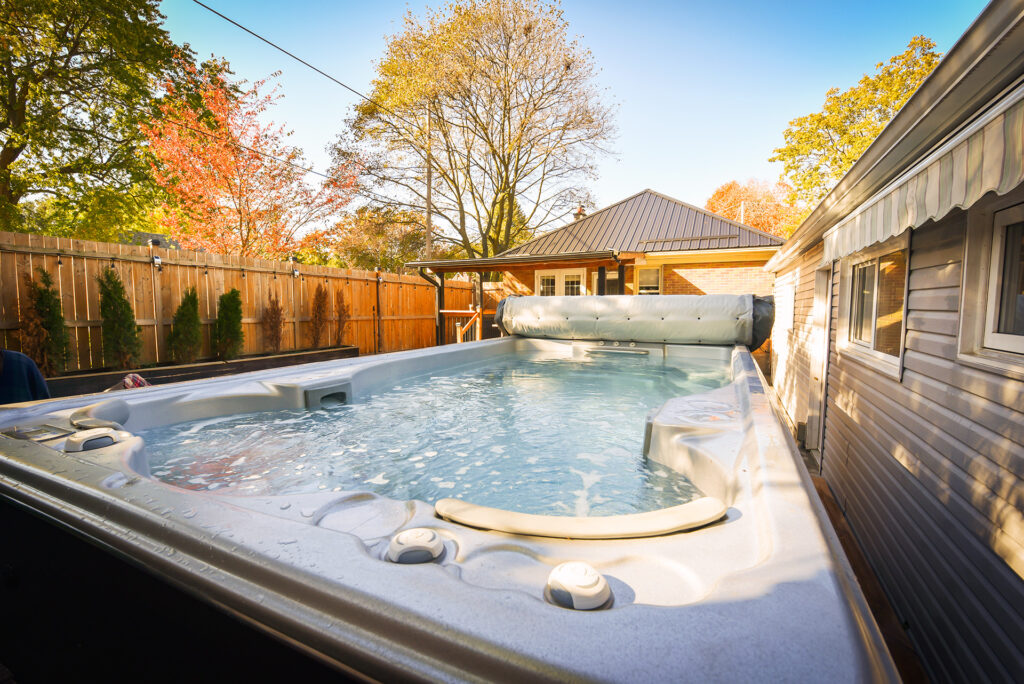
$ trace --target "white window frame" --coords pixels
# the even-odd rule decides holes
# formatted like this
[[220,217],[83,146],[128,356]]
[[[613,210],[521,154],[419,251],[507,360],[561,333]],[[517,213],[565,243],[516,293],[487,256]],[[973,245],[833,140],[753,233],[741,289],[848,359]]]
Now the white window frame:
[[540,295],[540,280],[542,276],[555,276],[555,296],[565,296],[565,276],[570,275],[578,275],[580,278],[580,296],[590,294],[587,290],[586,268],[579,268],[575,269],[548,269],[535,271],[534,293]]
[[[850,318],[848,322],[848,340],[850,344],[859,345],[864,351],[874,351],[875,334],[877,307],[877,302],[879,291],[879,281],[878,266],[880,256],[869,259],[852,263],[850,269]],[[871,306],[870,311],[867,316],[870,328],[870,334],[868,339],[864,340],[854,337],[854,332],[852,324],[855,309],[854,300],[859,294],[854,288],[856,281],[855,273],[862,268],[870,268],[873,272],[873,286]]]
[[[907,285],[910,273],[908,248],[911,230],[901,235],[847,257],[841,260],[839,313],[836,346],[840,355],[861,363],[884,374],[899,379],[905,345],[908,298]],[[877,302],[879,291],[877,264],[878,258],[896,251],[906,251],[907,266],[904,284],[904,296],[900,337],[900,347],[898,355],[890,355],[874,349]],[[875,287],[871,313],[871,340],[868,344],[852,338],[853,273],[854,267],[871,261],[875,262]]]
[[1004,226],[1018,222],[1024,214],[1024,188],[1019,188],[1001,197],[981,200],[967,210],[959,311],[960,315],[957,362],[962,365],[1000,374],[1024,381],[1024,354],[986,346],[986,330],[989,319],[989,299],[994,280],[990,272],[993,262],[993,243],[997,224]]
[[[649,267],[637,266],[635,269],[635,292],[637,295],[644,294],[649,296],[652,295],[661,295],[664,289],[662,268],[659,266],[653,266]],[[640,271],[651,270],[657,271],[658,277],[658,293],[642,293],[640,290]]]
[[986,292],[985,321],[983,340],[983,346],[993,350],[1018,354],[1024,354],[1024,335],[1016,335],[997,332],[998,305],[1002,287],[1002,269],[1005,250],[1006,230],[1008,226],[1024,222],[1024,205],[1020,205],[999,212],[994,215],[990,254],[988,287]]

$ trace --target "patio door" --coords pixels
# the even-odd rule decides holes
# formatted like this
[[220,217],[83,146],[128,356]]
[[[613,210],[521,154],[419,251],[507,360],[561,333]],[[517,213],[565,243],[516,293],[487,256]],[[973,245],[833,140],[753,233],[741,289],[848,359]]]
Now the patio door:
[[541,270],[535,271],[535,285],[534,294],[541,296],[574,296],[587,294],[585,281],[586,269],[561,269]]

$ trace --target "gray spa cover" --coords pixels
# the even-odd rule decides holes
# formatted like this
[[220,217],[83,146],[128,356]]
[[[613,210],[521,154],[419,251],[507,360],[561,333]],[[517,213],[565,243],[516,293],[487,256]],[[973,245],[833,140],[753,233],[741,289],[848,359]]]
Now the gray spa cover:
[[647,296],[639,295],[543,297],[510,297],[503,300],[496,314],[496,321],[507,333],[530,337],[587,340],[608,340],[678,344],[752,344],[754,329],[754,297],[747,295],[671,295]]

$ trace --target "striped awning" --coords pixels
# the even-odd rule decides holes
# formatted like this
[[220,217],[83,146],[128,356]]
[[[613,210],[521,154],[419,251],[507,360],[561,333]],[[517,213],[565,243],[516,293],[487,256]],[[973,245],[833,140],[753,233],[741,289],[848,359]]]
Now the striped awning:
[[942,218],[955,207],[967,208],[991,190],[1003,195],[1024,181],[1024,85],[1020,85],[995,106],[878,193],[825,233],[823,265],[922,225],[929,220]]

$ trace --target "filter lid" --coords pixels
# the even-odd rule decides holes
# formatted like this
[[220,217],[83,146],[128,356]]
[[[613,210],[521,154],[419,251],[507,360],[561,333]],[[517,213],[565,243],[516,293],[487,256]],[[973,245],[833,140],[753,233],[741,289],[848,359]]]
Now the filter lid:
[[612,597],[611,589],[603,575],[586,562],[573,561],[559,564],[549,574],[546,588],[549,599],[558,606],[578,610],[593,610],[605,606]]
[[397,533],[391,538],[387,553],[387,559],[392,562],[404,564],[409,564],[430,562],[439,558],[444,552],[443,540],[435,531],[427,528],[410,528]]

